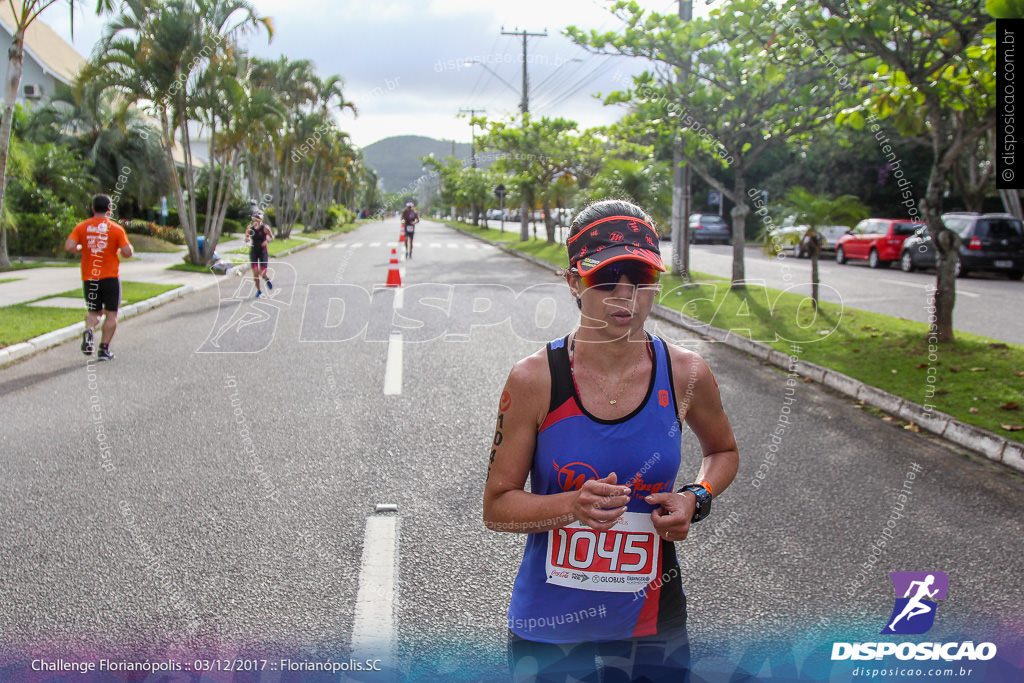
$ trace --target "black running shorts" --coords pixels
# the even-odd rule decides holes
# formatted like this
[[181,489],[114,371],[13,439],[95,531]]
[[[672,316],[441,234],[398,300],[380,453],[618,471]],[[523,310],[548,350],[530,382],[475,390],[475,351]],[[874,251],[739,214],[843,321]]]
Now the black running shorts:
[[121,297],[121,290],[119,277],[83,281],[83,288],[88,311],[97,312],[103,310],[114,312],[118,310]]

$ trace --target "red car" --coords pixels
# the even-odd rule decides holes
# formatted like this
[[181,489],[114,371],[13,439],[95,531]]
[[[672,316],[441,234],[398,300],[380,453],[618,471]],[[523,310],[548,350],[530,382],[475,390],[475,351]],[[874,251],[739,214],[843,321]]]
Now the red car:
[[850,259],[865,259],[871,268],[887,267],[893,262],[899,259],[903,241],[926,224],[905,219],[865,219],[856,225],[850,232],[839,239],[836,246],[836,264],[843,264]]

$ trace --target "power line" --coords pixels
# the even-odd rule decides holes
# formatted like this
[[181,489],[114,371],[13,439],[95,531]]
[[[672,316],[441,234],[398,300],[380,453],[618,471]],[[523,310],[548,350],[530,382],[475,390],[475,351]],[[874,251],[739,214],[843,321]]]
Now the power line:
[[567,93],[547,105],[548,109],[553,110],[572,97],[582,89],[590,85],[599,78],[603,76],[614,64],[610,62],[616,55],[609,55],[589,73],[576,82]]

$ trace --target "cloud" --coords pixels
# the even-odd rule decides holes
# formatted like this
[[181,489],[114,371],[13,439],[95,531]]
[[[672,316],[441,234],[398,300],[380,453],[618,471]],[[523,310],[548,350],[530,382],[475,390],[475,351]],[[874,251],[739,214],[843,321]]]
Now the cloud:
[[[365,145],[388,135],[419,134],[469,141],[471,129],[465,119],[456,118],[460,108],[487,108],[487,117],[500,118],[518,114],[522,76],[522,42],[517,36],[501,36],[502,25],[508,31],[523,27],[532,32],[548,31],[548,37],[528,39],[528,63],[531,111],[538,115],[563,116],[577,120],[584,127],[606,123],[621,115],[621,109],[605,109],[591,99],[591,92],[608,92],[622,85],[610,81],[614,70],[635,74],[647,66],[638,60],[610,60],[587,53],[560,34],[567,24],[610,31],[619,21],[606,9],[611,4],[594,0],[518,0],[514,3],[494,3],[463,0],[256,0],[257,11],[274,19],[275,39],[268,45],[264,34],[247,37],[246,44],[252,54],[276,60],[283,53],[294,59],[311,59],[322,78],[335,73],[344,77],[344,95],[361,110],[357,120],[348,112],[339,119],[339,127],[350,132],[356,144]],[[77,7],[75,11],[75,47],[86,56],[101,33],[103,21]],[[67,39],[70,33],[66,5],[61,11],[47,10],[42,18]],[[466,67],[466,60],[482,60],[491,71],[479,66]],[[641,3],[664,12],[666,1]]]

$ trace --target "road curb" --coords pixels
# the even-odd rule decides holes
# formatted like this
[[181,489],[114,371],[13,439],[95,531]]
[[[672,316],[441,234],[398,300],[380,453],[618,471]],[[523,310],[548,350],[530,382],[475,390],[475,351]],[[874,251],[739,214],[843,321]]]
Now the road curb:
[[[0,369],[35,354],[79,337],[84,329],[84,320],[72,325],[49,332],[20,343],[0,348]],[[216,276],[211,280],[198,285],[183,285],[145,300],[120,308],[118,312],[118,321],[125,320],[195,292],[203,291],[217,284],[222,278],[231,276],[236,268],[231,268],[223,275]],[[313,247],[322,242],[345,233],[336,233],[295,246],[278,254],[273,258],[280,258]]]
[[[932,410],[901,397],[869,385],[835,370],[800,360],[790,367],[790,356],[769,346],[712,326],[661,304],[655,304],[652,310],[653,315],[697,334],[710,341],[720,342],[780,368],[790,370],[862,403],[879,409],[895,417],[912,423],[924,430],[958,446],[1024,473],[1024,445],[982,428],[962,422],[947,414]],[[561,268],[484,237],[446,223],[449,227],[473,238],[491,244],[505,252],[532,262],[556,273],[561,272]]]

